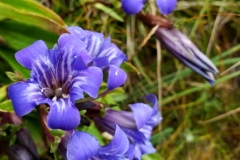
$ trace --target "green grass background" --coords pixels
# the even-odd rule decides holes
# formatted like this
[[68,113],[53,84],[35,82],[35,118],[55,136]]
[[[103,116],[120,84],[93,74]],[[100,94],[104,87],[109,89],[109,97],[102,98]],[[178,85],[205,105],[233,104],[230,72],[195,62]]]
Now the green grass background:
[[[29,72],[18,64],[14,58],[14,53],[39,39],[43,39],[50,48],[56,43],[59,35],[65,31],[63,27],[76,25],[89,30],[100,32],[107,36],[111,36],[114,43],[126,53],[130,63],[136,67],[137,72],[128,69],[128,78],[124,87],[125,93],[116,94],[106,100],[107,103],[119,103],[122,108],[127,108],[127,104],[137,102],[141,96],[150,93],[158,94],[159,105],[163,118],[162,123],[153,131],[152,142],[158,150],[155,154],[143,156],[143,160],[156,160],[160,159],[169,160],[236,160],[240,159],[240,92],[240,15],[240,2],[236,0],[188,0],[179,0],[177,7],[173,13],[166,17],[170,21],[174,22],[174,26],[187,35],[216,65],[220,72],[216,77],[216,84],[212,87],[200,76],[190,70],[168,54],[166,50],[156,40],[154,36],[147,38],[151,30],[145,26],[134,16],[126,15],[121,9],[119,0],[38,0],[36,4],[21,0],[8,1],[0,0],[0,79],[1,87],[12,82],[6,75],[5,71],[19,71],[24,77],[28,77]],[[149,0],[149,4],[144,7],[143,12],[158,15],[160,14],[153,0]],[[45,156],[46,151],[41,152],[47,160],[50,156]]]

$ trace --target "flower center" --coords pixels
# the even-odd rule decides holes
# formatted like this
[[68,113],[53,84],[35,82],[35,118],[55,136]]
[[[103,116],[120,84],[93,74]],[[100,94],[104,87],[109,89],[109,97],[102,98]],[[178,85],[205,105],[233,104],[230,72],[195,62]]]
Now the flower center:
[[52,99],[54,101],[55,101],[60,98],[68,98],[69,96],[69,86],[71,82],[72,78],[72,76],[69,76],[69,77],[65,83],[62,83],[62,85],[59,83],[58,83],[56,79],[53,79],[52,81],[52,85],[51,87],[43,88],[41,89],[41,93],[46,97]]

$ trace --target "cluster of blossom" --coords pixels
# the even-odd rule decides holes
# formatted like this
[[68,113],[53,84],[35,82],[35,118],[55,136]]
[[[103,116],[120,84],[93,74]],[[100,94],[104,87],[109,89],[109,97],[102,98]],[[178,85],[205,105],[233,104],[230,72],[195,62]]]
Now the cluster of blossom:
[[[149,0],[121,0],[122,5],[122,9],[128,14],[136,14],[141,11],[144,6],[144,4]],[[157,7],[158,7],[162,14],[167,15],[171,13],[174,9],[176,7],[177,1],[178,0],[156,0]]]
[[23,66],[27,68],[31,71],[31,77],[24,82],[18,82],[10,86],[8,90],[8,95],[12,101],[15,112],[20,117],[29,113],[37,106],[46,103],[50,110],[47,116],[47,124],[49,128],[66,130],[67,134],[62,140],[61,147],[63,151],[63,157],[68,160],[109,159],[140,159],[143,154],[156,152],[150,141],[152,129],[160,122],[161,118],[158,108],[157,100],[155,95],[149,95],[144,98],[152,103],[153,107],[143,103],[136,103],[130,105],[132,112],[122,111],[116,111],[110,108],[105,108],[105,115],[102,117],[100,113],[93,116],[91,113],[92,107],[86,112],[86,116],[90,117],[102,130],[107,132],[114,137],[109,144],[102,147],[95,137],[85,132],[75,130],[80,123],[81,119],[80,113],[75,104],[76,100],[84,99],[84,92],[93,98],[97,98],[99,89],[103,79],[103,72],[108,72],[108,77],[107,82],[109,91],[122,85],[126,79],[126,73],[119,67],[126,59],[125,54],[115,45],[111,41],[110,37],[106,38],[102,34],[82,29],[78,27],[68,27],[69,34],[67,33],[61,35],[53,49],[49,49],[44,42],[40,40],[25,48],[19,51],[15,54],[16,60]]

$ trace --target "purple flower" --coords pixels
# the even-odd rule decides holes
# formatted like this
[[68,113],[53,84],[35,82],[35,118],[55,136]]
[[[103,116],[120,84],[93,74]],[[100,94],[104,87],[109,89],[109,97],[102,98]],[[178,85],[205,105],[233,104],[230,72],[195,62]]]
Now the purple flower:
[[[136,14],[141,11],[144,6],[144,4],[145,4],[147,0],[121,0],[122,5],[122,9],[128,14]],[[174,9],[176,7],[177,1],[178,0],[156,0],[157,5],[160,10],[162,14],[166,15],[171,13]]]
[[158,110],[157,99],[155,95],[151,94],[145,97],[145,99],[146,99],[153,104],[153,108],[152,108],[148,105],[143,103],[139,103],[131,104],[130,107],[132,111],[133,112],[120,111],[116,111],[111,109],[107,109],[105,114],[103,118],[95,118],[95,122],[105,130],[111,134],[113,134],[114,129],[111,125],[116,124],[120,126],[120,127],[128,137],[130,141],[130,146],[128,151],[127,154],[130,159],[138,158],[139,159],[144,154],[151,153],[155,152],[155,150],[149,140],[150,140],[151,134],[153,127],[157,125],[162,119]]
[[175,8],[177,3],[177,0],[156,0],[157,5],[162,14],[167,15],[171,13]]
[[128,14],[136,14],[141,11],[144,5],[144,3],[148,0],[121,0],[122,5],[122,9]]
[[[91,31],[85,30],[79,27],[68,27],[69,32],[80,40],[85,42],[86,48],[88,52],[89,57],[84,59],[84,63],[85,62],[87,66],[95,66],[100,68],[104,71],[109,69],[108,81],[107,79],[108,86],[108,90],[111,90],[122,85],[126,80],[127,76],[125,72],[120,68],[120,66],[125,60],[126,62],[126,56],[115,44],[111,43],[111,41],[110,37],[104,38],[103,34]],[[81,48],[81,43],[77,45]]]
[[[99,88],[102,81],[102,71],[97,67],[89,67],[87,68],[84,62],[89,58],[87,55],[86,44],[73,36],[69,34],[64,34],[59,37],[58,44],[51,50],[47,48],[46,44],[40,40],[34,43],[28,47],[21,50],[16,53],[15,56],[18,62],[23,66],[31,70],[31,78],[24,82],[19,82],[11,85],[8,90],[8,95],[12,101],[15,112],[20,117],[25,115],[32,111],[38,104],[47,104],[51,107],[47,118],[48,126],[53,129],[71,130],[78,126],[80,122],[80,116],[78,111],[75,106],[75,101],[84,98],[83,92],[86,92],[90,97],[96,98],[98,93]],[[80,46],[76,48],[76,44]]]
[[208,57],[205,56],[193,43],[188,37],[179,31],[175,29],[173,29],[159,28],[155,33],[156,36],[166,48],[169,52],[171,54],[182,62],[187,66],[202,76],[212,85],[214,84],[214,78],[213,74],[217,74],[218,70]]
[[91,135],[85,132],[77,131],[74,132],[70,138],[67,147],[67,159],[70,160],[122,160],[126,160],[125,155],[124,155],[128,149],[129,147],[129,142],[126,135],[124,133],[117,125],[114,125],[115,131],[114,136],[110,143],[106,145],[101,147],[97,139]]

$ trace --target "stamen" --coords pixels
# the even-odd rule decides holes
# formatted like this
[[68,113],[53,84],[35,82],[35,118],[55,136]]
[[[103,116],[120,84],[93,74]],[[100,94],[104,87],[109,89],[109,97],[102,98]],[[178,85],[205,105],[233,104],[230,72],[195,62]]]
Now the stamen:
[[59,98],[62,96],[62,88],[58,88],[56,89],[55,90],[55,95],[58,99]]
[[41,94],[42,92],[44,96],[48,98],[52,97],[53,95],[54,97],[54,92],[49,88],[42,88],[41,90]]
[[63,88],[65,88],[67,84],[71,82],[72,80],[72,75],[69,75],[69,76],[67,80],[62,87]]
[[57,101],[57,97],[55,95],[52,99],[52,101],[56,102]]
[[69,98],[69,94],[62,94],[62,97],[65,98]]
[[56,88],[58,87],[58,84],[56,79],[54,77],[52,80],[53,87]]

